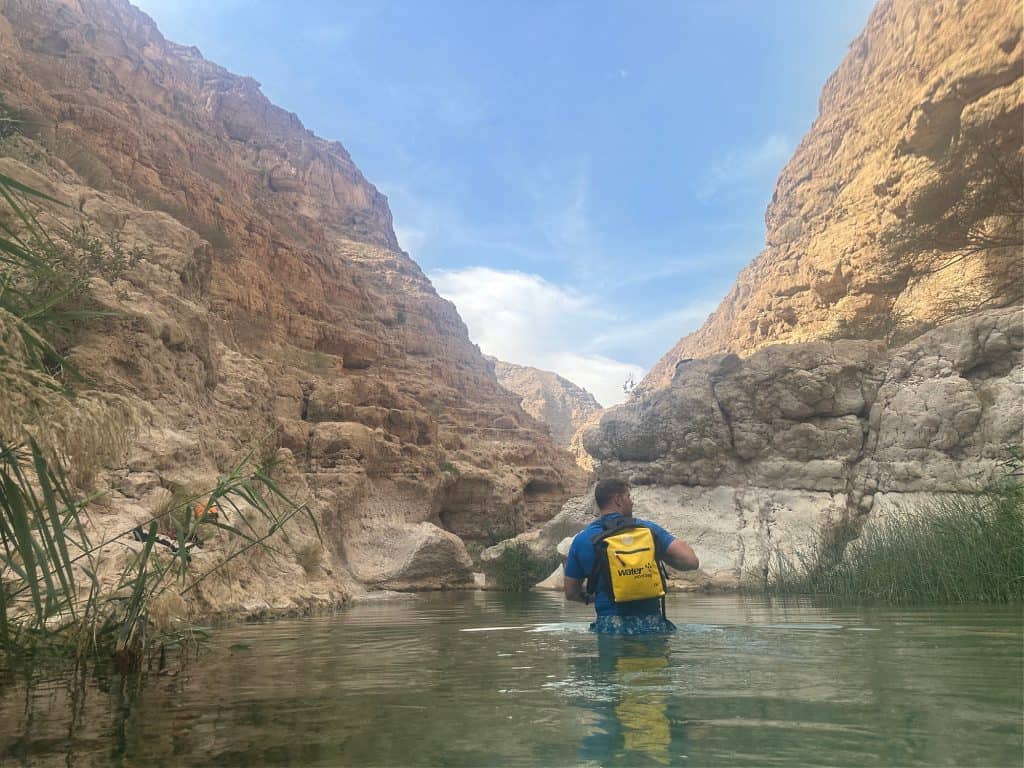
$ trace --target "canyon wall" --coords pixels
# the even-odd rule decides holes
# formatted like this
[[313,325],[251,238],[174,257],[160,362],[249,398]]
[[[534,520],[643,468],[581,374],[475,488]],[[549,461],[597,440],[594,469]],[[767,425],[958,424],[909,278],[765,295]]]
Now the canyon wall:
[[[658,521],[691,542],[703,562],[700,571],[685,578],[693,585],[729,586],[764,575],[772,556],[810,547],[819,536],[848,538],[872,520],[945,494],[976,491],[992,479],[1024,433],[1024,317],[1020,308],[1024,282],[1024,184],[1021,172],[1024,97],[1020,5],[1002,0],[954,2],[882,0],[821,95],[820,115],[783,171],[766,215],[767,247],[739,276],[724,302],[699,330],[683,339],[652,369],[627,403],[607,411],[574,439],[591,457],[597,477],[620,477],[633,483],[637,514]],[[583,499],[575,499],[549,527],[559,533],[578,526]]]
[[699,554],[703,568],[693,578],[699,583],[735,585],[741,577],[760,576],[775,553],[809,548],[817,536],[854,535],[869,519],[915,505],[936,494],[978,491],[994,477],[1010,446],[1019,445],[1024,434],[1024,309],[1014,307],[982,311],[935,329],[894,350],[877,341],[841,340],[770,346],[745,359],[733,354],[712,356],[679,365],[672,383],[604,414],[599,426],[584,433],[583,444],[595,461],[598,477],[619,477],[633,483],[638,515],[658,521],[688,540]]
[[102,241],[111,236],[133,257],[121,275],[91,282],[94,304],[111,315],[78,328],[68,354],[92,387],[126,396],[144,424],[122,466],[108,468],[95,483],[114,490],[90,508],[99,530],[114,534],[148,518],[170,492],[208,487],[248,451],[277,460],[276,478],[295,498],[309,502],[325,541],[321,550],[310,523],[293,523],[277,553],[262,554],[203,584],[192,608],[205,611],[249,606],[283,608],[341,600],[366,586],[412,589],[471,583],[470,561],[462,540],[485,537],[495,527],[521,529],[549,518],[584,481],[572,459],[496,380],[451,303],[440,298],[416,264],[398,248],[386,199],[361,175],[342,145],[317,138],[293,115],[269,103],[252,79],[231,74],[190,49],[165,40],[150,19],[123,0],[3,0],[0,4],[0,91],[14,127],[0,141],[0,172],[32,185],[65,204],[42,206],[39,221],[58,234],[82,227]]
[[518,365],[488,358],[494,362],[495,372],[499,382],[503,387],[521,398],[521,404],[524,410],[535,418],[548,425],[554,438],[558,444],[568,448],[576,432],[589,420],[603,409],[590,392],[555,373],[527,366]]
[[1020,4],[1012,0],[880,0],[842,64],[823,87],[817,119],[781,173],[766,215],[766,248],[739,275],[728,295],[700,329],[680,340],[645,377],[640,388],[653,389],[671,382],[677,361],[722,353],[749,354],[770,344],[839,338],[874,339],[898,345],[926,330],[979,309],[1020,303],[1023,289],[1020,252],[1024,187],[1021,177],[1024,94]]

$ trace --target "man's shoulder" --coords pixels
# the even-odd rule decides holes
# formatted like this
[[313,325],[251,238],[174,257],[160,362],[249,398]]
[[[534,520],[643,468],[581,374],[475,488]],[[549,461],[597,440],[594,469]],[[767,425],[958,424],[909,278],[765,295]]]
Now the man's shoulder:
[[584,528],[574,535],[573,540],[573,547],[584,543],[590,543],[591,539],[595,532],[600,530],[599,522],[595,521],[590,523]]

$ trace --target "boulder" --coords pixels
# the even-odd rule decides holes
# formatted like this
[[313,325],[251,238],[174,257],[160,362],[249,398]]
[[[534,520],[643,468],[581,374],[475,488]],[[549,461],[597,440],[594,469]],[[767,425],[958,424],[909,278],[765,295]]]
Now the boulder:
[[358,537],[358,541],[346,542],[344,549],[350,570],[357,579],[368,586],[399,591],[409,591],[474,586],[473,562],[461,539],[431,523],[423,522],[416,525],[384,526],[366,526]]
[[538,561],[553,560],[560,556],[563,561],[568,551],[566,546],[564,555],[561,550],[567,538],[571,544],[571,538],[593,520],[596,512],[592,493],[585,496],[575,497],[566,502],[558,514],[538,529],[521,534],[483,550],[480,560],[485,573],[494,573],[502,568],[502,563],[510,548],[519,545],[526,545]]

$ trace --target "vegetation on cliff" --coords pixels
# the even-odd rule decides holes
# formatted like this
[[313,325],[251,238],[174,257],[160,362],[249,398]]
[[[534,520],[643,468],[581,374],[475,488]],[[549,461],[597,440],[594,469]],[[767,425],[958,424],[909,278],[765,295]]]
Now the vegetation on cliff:
[[877,521],[870,521],[860,535],[843,548],[832,541],[820,541],[811,551],[797,556],[796,563],[778,554],[768,577],[770,590],[786,594],[815,594],[902,604],[996,602],[1024,602],[1024,483],[1022,479],[1022,452],[1015,450],[1005,465],[1006,473],[978,494],[938,496],[916,508],[908,508]]
[[[13,655],[45,648],[78,658],[112,655],[123,662],[134,663],[147,651],[195,634],[187,624],[155,621],[153,613],[161,597],[176,592],[183,595],[218,568],[263,543],[303,508],[283,495],[264,468],[252,466],[248,455],[209,492],[178,499],[162,513],[167,548],[158,545],[158,518],[95,542],[85,521],[102,492],[88,493],[96,468],[123,455],[139,419],[123,397],[88,390],[88,381],[70,366],[63,349],[74,329],[100,315],[88,306],[89,283],[96,277],[113,278],[134,258],[114,239],[104,243],[85,229],[48,231],[34,214],[35,202],[58,203],[11,178],[0,174],[0,373],[0,651]],[[220,536],[230,545],[201,572],[193,564],[190,551],[197,542]],[[203,513],[216,508],[218,516]]]

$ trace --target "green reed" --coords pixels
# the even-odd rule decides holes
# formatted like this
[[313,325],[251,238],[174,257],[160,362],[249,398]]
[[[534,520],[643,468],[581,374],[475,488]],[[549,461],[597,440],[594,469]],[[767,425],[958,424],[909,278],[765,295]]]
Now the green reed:
[[822,541],[791,558],[777,553],[771,564],[767,585],[771,591],[790,594],[815,594],[899,604],[1014,602],[1024,601],[1024,485],[1021,481],[1021,453],[1014,449],[1005,463],[1003,475],[980,493],[940,495],[914,508],[902,508],[880,519],[867,522],[860,534],[843,548]]
[[[305,512],[317,527],[308,507],[292,502],[249,453],[208,491],[174,499],[161,513],[139,527],[141,542],[134,542],[131,529],[98,542],[91,539],[87,508],[102,493],[83,494],[97,468],[124,453],[134,433],[136,418],[127,399],[87,389],[88,380],[69,366],[63,351],[70,329],[104,314],[89,308],[88,285],[91,279],[132,266],[116,238],[105,243],[78,230],[52,233],[35,216],[36,204],[61,205],[57,200],[0,173],[0,651],[13,657],[47,650],[76,660],[111,656],[123,664],[135,665],[146,652],[204,634],[202,629],[183,626],[157,629],[152,612],[159,599],[173,590],[184,596],[233,560],[256,548],[272,548],[268,541],[297,513]],[[224,532],[204,571],[195,566],[186,543]],[[175,552],[156,546],[159,518],[170,522],[178,545]],[[213,508],[222,511],[217,517],[198,513]]]

